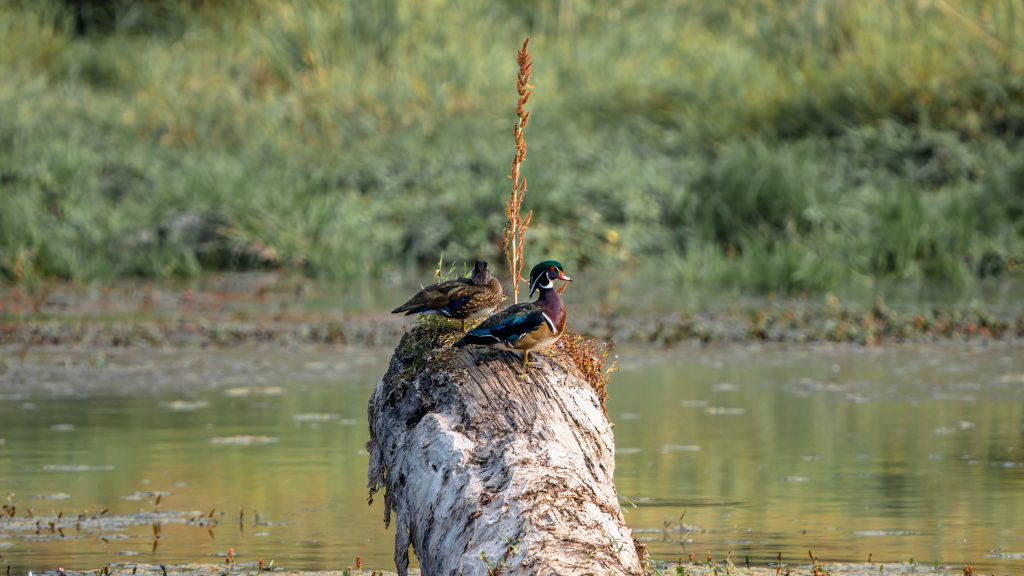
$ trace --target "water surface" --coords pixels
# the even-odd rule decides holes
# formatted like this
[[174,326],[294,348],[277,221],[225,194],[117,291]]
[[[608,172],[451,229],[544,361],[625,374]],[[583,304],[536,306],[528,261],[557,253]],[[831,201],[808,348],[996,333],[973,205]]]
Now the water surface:
[[[607,411],[616,424],[617,483],[627,520],[657,560],[732,555],[762,565],[777,557],[800,564],[810,549],[822,559],[970,563],[991,573],[1024,573],[1024,353],[1015,346],[945,343],[925,346],[892,346],[877,350],[854,347],[725,347],[620,351],[621,372],[614,377]],[[386,367],[389,349],[273,346],[212,350],[27,351],[4,349],[0,386],[0,489],[17,508],[14,521],[0,520],[0,556],[16,569],[95,568],[112,561],[163,563],[214,562],[231,547],[243,563],[262,558],[293,569],[336,569],[353,564],[358,554],[368,567],[391,567],[393,531],[383,529],[381,501],[366,505],[366,404],[371,390]],[[83,515],[77,531],[68,519]]]

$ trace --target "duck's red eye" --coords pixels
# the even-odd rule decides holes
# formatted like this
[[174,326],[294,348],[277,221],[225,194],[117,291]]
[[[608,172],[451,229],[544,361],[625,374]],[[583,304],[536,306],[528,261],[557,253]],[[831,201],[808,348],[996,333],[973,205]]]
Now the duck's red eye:
[[557,269],[553,266],[548,269],[552,272],[555,272],[556,270]]

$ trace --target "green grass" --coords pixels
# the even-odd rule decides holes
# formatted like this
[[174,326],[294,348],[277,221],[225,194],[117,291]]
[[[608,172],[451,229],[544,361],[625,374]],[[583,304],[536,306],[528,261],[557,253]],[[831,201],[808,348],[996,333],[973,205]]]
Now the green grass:
[[958,0],[833,2],[784,0],[629,2],[492,2],[488,1],[280,2],[257,0],[109,2],[118,9],[89,20],[83,34],[62,2],[0,2],[0,212],[0,276],[9,282],[191,276],[215,269],[288,268],[319,277],[344,279],[434,263],[438,257],[498,260],[512,146],[515,51],[527,34],[536,60],[525,173],[530,183],[525,207],[536,211],[526,260],[555,255],[574,269],[658,260],[670,280],[684,287],[730,287],[759,292],[822,291],[883,281],[961,287],[995,276],[1020,274],[1024,248],[1024,0]]

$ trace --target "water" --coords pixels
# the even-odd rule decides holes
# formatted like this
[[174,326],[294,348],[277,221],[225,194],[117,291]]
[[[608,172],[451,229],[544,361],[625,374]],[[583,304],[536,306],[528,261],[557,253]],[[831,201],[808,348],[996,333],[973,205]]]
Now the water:
[[832,561],[884,560],[983,566],[1024,573],[1024,445],[1024,353],[1011,347],[967,347],[951,343],[921,347],[781,349],[735,348],[726,352],[694,353],[685,358],[655,357],[626,365],[616,382],[610,413],[616,422],[617,484],[620,494],[633,500],[624,507],[629,525],[640,528],[653,556],[663,558],[732,554],[763,565],[781,552],[785,561],[807,561],[807,550]]
[[[658,560],[726,555],[764,565],[781,553],[787,562],[805,563],[808,548],[825,561],[906,561],[972,564],[984,572],[1024,573],[1024,356],[1018,346],[943,344],[922,346],[784,348],[745,346],[670,351],[621,350],[622,371],[614,377],[608,411],[616,425],[617,485],[628,522]],[[0,350],[6,362],[0,383],[0,498],[11,493],[17,520],[0,520],[0,556],[15,569],[97,568],[108,562],[220,562],[231,547],[240,562],[265,561],[295,569],[337,569],[354,564],[357,554],[368,567],[390,568],[394,532],[383,528],[381,500],[366,506],[366,401],[386,365],[389,349],[292,347],[276,346],[219,350],[30,351],[21,359],[13,349]],[[52,531],[47,522],[64,513]],[[77,532],[75,514],[85,514]]]

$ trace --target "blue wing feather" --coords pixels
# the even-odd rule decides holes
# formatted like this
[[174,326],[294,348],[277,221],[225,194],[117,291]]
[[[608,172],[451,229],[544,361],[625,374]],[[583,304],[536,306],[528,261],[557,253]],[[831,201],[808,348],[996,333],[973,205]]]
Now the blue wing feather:
[[534,331],[545,322],[542,312],[538,310],[531,310],[511,315],[489,326],[481,326],[467,333],[472,336],[497,338],[501,341],[511,343]]
[[447,316],[457,312],[460,308],[470,301],[471,297],[465,296],[456,299],[450,302],[443,310]]

